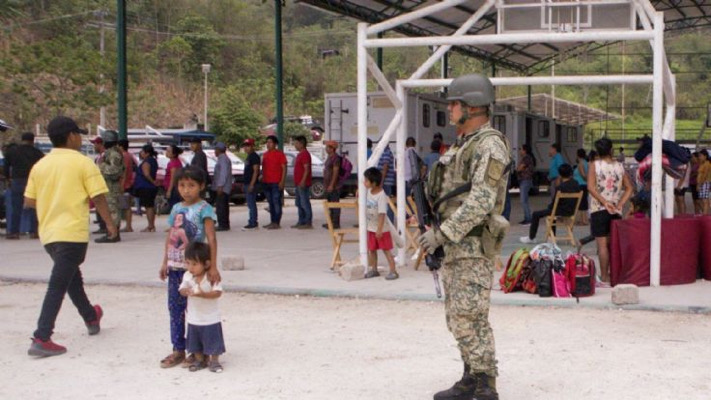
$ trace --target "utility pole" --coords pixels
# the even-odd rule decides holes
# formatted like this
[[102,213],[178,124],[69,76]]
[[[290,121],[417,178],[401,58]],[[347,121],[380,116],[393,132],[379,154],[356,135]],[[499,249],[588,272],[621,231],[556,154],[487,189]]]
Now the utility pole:
[[283,82],[282,75],[283,71],[282,48],[282,14],[283,0],[275,0],[275,49],[276,69],[275,73],[276,99],[276,113],[277,135],[279,142],[279,149],[283,150],[284,143],[283,120]]
[[204,132],[208,132],[208,75],[211,69],[211,64],[202,64],[202,71],[204,74],[204,107],[203,130]]
[[[105,58],[105,39],[104,22],[104,18],[107,13],[103,10],[99,12],[100,16],[100,54],[103,62]],[[106,107],[102,106],[100,109],[100,126],[106,127]],[[103,94],[105,91],[104,76],[103,71],[100,76],[101,85],[98,93]]]
[[126,63],[126,7],[125,0],[117,0],[117,59],[118,69],[117,73],[118,111],[118,128],[119,138],[123,140],[127,140],[127,86]]

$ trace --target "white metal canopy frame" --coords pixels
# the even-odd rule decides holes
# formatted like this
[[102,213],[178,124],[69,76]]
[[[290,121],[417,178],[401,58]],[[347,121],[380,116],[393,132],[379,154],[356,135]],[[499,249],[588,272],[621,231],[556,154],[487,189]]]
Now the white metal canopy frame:
[[[424,74],[454,46],[502,45],[528,43],[552,44],[589,43],[608,41],[649,41],[653,55],[653,73],[649,75],[603,75],[495,77],[490,80],[496,86],[529,85],[597,85],[620,84],[653,84],[653,145],[650,274],[651,286],[660,286],[660,266],[662,199],[662,139],[675,140],[675,78],[668,65],[664,49],[664,14],[655,10],[649,0],[582,0],[553,2],[541,0],[487,0],[450,36],[376,38],[377,34],[396,28],[401,25],[428,18],[432,14],[444,12],[461,4],[463,0],[445,0],[425,4],[412,11],[375,24],[359,23],[357,41],[357,99],[358,165],[360,174],[368,167],[375,166],[392,136],[396,135],[396,164],[401,166],[405,165],[405,151],[407,111],[407,89],[414,88],[448,86],[452,79],[423,79]],[[369,49],[385,47],[410,47],[414,46],[438,46],[436,51],[407,79],[398,80],[393,88],[368,53]],[[371,156],[367,160],[367,83],[369,70],[395,107],[396,113]],[[628,12],[627,24],[618,24],[613,27],[592,21],[596,7],[615,5]],[[405,168],[397,168],[397,228],[404,241],[406,223]],[[501,23],[494,34],[469,34],[469,30],[483,17],[495,11]],[[361,222],[359,226],[359,252],[362,264],[367,265],[367,237],[366,224]],[[664,216],[673,216],[673,181],[667,178]],[[359,221],[366,221],[366,188],[359,176]],[[527,25],[537,12],[540,17],[541,26],[515,31],[517,18],[505,19],[512,14]],[[405,260],[405,248],[399,250],[399,260]],[[609,19],[609,14],[601,13],[598,19]],[[666,99],[666,115],[662,114]],[[503,29],[504,22],[509,24]]]

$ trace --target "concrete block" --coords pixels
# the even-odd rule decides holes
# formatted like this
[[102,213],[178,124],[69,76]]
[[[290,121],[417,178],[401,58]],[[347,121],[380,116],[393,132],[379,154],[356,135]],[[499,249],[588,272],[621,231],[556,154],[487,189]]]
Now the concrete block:
[[224,256],[221,260],[222,269],[226,271],[235,271],[244,270],[245,268],[244,258],[237,256]]
[[352,281],[362,279],[364,279],[365,267],[359,262],[361,261],[357,259],[343,264],[339,269],[339,273],[342,278],[347,281]]
[[638,287],[633,284],[620,284],[615,286],[612,290],[611,299],[613,304],[620,305],[639,304],[639,294]]

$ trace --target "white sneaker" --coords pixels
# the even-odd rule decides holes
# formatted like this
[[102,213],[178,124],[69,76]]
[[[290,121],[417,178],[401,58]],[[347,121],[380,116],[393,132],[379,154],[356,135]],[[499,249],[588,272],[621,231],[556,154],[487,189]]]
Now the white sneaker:
[[520,237],[519,241],[524,244],[532,244],[536,243],[535,240],[529,238],[528,236],[523,236],[525,237]]
[[412,261],[416,261],[419,257],[420,253],[420,249],[418,248],[416,252],[412,255],[411,259]]

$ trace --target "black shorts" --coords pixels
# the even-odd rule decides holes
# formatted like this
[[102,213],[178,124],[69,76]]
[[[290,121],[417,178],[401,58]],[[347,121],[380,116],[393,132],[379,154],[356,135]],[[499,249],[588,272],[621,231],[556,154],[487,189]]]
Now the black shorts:
[[221,323],[219,323],[204,326],[188,324],[187,335],[187,349],[189,353],[201,353],[207,355],[218,355],[222,354],[226,351],[224,341]]
[[698,186],[694,184],[695,185],[690,185],[689,188],[691,192],[692,198],[694,200],[699,200],[699,197]]
[[587,186],[583,186],[581,185],[580,187],[583,193],[579,208],[580,211],[587,211],[589,207],[588,198],[588,193]]
[[621,219],[621,216],[618,214],[611,214],[605,210],[601,210],[591,214],[590,217],[591,232],[594,237],[605,237],[610,235],[611,228],[611,224],[613,220]]
[[135,194],[139,199],[140,206],[148,208],[155,208],[155,200],[158,190],[155,188],[140,188],[135,190]]
[[687,188],[685,187],[683,188],[675,188],[674,191],[674,195],[677,196],[683,197],[685,194],[687,190]]

